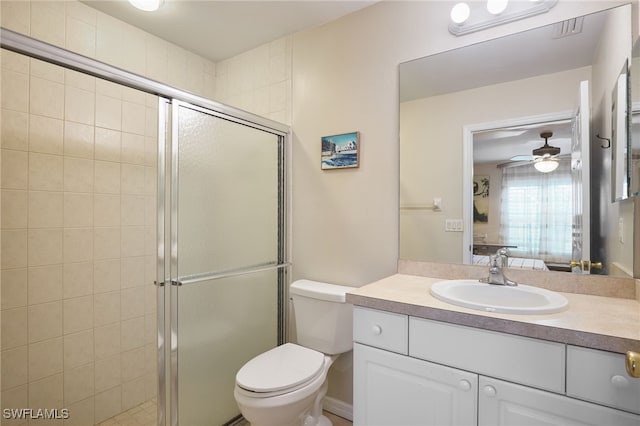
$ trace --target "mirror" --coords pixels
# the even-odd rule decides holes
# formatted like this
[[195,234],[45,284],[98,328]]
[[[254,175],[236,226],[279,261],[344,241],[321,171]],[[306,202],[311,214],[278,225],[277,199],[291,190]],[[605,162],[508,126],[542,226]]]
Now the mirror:
[[[602,149],[596,134],[609,134],[611,123],[611,94],[621,68],[631,53],[631,5],[625,5],[562,22],[429,56],[400,64],[400,259],[450,263],[472,263],[474,239],[481,239],[490,250],[497,246],[512,245],[497,232],[494,239],[473,220],[473,177],[477,174],[478,191],[482,193],[482,176],[491,176],[487,196],[489,221],[498,220],[494,228],[500,230],[500,207],[502,196],[502,171],[497,166],[518,155],[532,155],[534,149],[543,147],[545,142],[539,135],[548,130],[557,135],[548,139],[549,146],[561,148],[559,157],[568,156],[571,164],[580,163],[590,181],[580,193],[587,207],[584,215],[572,207],[571,220],[583,221],[584,249],[591,257],[576,260],[590,260],[596,263],[590,273],[633,276],[633,202],[611,203],[611,150]],[[588,82],[591,136],[582,152],[571,147],[565,124],[574,118],[582,80]],[[491,172],[483,174],[479,164],[474,164],[474,157],[481,156],[482,143],[495,144],[502,157],[485,161],[494,163]],[[546,269],[570,269],[568,264]],[[597,262],[602,262],[602,269],[596,270]],[[537,216],[546,214],[542,207]]]
[[617,77],[616,83],[612,92],[611,99],[611,137],[612,159],[612,201],[620,201],[632,196],[630,185],[631,173],[630,140],[630,98],[629,82],[630,78],[628,70],[628,62],[625,63],[620,73]]
[[638,40],[634,47],[632,57],[632,62],[629,68],[629,81],[631,97],[630,104],[631,116],[629,145],[629,192],[631,196],[640,196],[640,40]]

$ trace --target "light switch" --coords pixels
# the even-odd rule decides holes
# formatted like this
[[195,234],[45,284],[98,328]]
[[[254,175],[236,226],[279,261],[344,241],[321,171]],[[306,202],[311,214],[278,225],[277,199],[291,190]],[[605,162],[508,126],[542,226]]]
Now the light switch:
[[463,220],[461,219],[446,219],[445,222],[445,232],[463,232]]

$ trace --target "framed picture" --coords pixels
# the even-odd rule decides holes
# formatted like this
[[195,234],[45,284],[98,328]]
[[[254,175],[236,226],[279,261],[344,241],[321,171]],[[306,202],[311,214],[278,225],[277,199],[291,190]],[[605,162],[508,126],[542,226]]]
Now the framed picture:
[[360,146],[359,135],[359,131],[350,133],[321,137],[321,169],[324,170],[348,168],[352,168],[359,167],[359,150]]
[[490,176],[479,176],[475,175],[473,179],[473,187],[474,191],[473,204],[474,223],[488,223],[489,205]]

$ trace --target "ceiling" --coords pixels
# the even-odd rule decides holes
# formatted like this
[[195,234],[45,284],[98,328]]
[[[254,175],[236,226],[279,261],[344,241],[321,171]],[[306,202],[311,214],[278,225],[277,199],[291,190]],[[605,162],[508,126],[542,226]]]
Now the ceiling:
[[[595,13],[584,17],[581,32],[563,37],[557,37],[558,24],[549,25],[476,44],[430,56],[401,64],[400,69],[401,84],[400,91],[400,101],[402,102],[469,89],[587,66],[593,64],[593,56],[600,39],[606,13]],[[508,66],[504,66],[505,58],[509,58]]]
[[85,4],[208,59],[217,62],[237,55],[287,35],[320,25],[375,3],[377,1],[365,0],[346,1],[341,0],[321,1],[312,0],[278,1],[261,0],[255,1],[238,0],[234,1],[204,0],[165,0],[164,4],[157,12],[146,12],[136,9],[125,0],[81,0]]
[[561,148],[560,155],[571,154],[572,124],[570,120],[566,120],[549,123],[540,123],[531,125],[514,127],[506,129],[499,129],[473,133],[473,155],[475,164],[488,163],[508,163],[513,156],[530,156],[533,149],[543,147],[545,140],[539,136],[543,132],[552,132],[553,134],[548,140],[548,145]]

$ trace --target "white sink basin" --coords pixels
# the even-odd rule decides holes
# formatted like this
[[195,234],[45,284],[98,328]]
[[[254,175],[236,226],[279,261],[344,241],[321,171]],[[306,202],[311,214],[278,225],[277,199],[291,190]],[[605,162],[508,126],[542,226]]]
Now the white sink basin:
[[547,314],[560,312],[568,308],[568,300],[560,294],[544,289],[525,285],[511,286],[494,285],[482,283],[477,280],[445,280],[433,284],[431,288],[431,295],[443,301],[455,305],[490,312],[514,314]]

